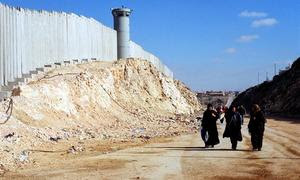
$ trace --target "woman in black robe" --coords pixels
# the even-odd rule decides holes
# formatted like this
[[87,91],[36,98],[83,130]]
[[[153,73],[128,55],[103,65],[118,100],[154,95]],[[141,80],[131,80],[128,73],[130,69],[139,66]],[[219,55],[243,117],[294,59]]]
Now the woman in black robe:
[[233,151],[234,150],[236,150],[238,141],[242,141],[241,127],[242,123],[241,115],[237,112],[236,107],[231,107],[229,111],[225,114],[226,122],[226,127],[223,135],[224,139],[225,137],[229,137],[231,141]]
[[202,122],[202,128],[204,128],[208,133],[208,139],[205,143],[205,147],[214,147],[214,145],[219,144],[220,140],[219,142],[217,127],[216,122],[218,119],[218,114],[214,109],[213,111],[213,106],[210,104],[207,105],[207,110],[204,112]]
[[261,150],[263,142],[263,138],[265,127],[266,120],[260,108],[257,104],[254,104],[252,107],[250,116],[250,120],[248,126],[249,132],[251,136],[251,142],[254,150],[262,151]]

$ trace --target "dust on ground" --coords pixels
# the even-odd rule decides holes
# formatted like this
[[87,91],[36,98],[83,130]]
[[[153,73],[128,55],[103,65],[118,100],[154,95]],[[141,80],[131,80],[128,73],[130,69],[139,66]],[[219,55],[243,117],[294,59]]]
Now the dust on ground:
[[[239,143],[237,151],[230,150],[230,140],[221,138],[222,133],[225,127],[225,124],[218,124],[221,143],[213,148],[205,149],[199,134],[190,134],[167,138],[159,138],[146,144],[142,143],[127,143],[122,147],[118,141],[116,144],[117,150],[109,153],[105,153],[100,149],[95,148],[75,155],[71,154],[57,154],[40,155],[35,166],[29,166],[23,169],[18,169],[17,172],[7,172],[4,177],[9,178],[14,178],[61,179],[162,179],[223,179],[227,180],[244,179],[300,179],[300,173],[299,165],[300,161],[300,143],[298,139],[300,124],[294,122],[280,121],[272,119],[268,119],[265,132],[264,143],[262,151],[252,151],[249,134],[247,128],[248,118],[242,128],[243,138],[243,142]],[[45,162],[53,162],[49,165]]]

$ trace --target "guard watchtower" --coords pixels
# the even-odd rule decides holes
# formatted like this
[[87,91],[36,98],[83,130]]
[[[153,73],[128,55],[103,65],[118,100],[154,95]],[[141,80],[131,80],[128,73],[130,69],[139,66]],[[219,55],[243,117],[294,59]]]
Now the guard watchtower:
[[114,28],[117,32],[117,55],[118,59],[125,58],[129,58],[130,54],[130,34],[129,17],[132,11],[132,10],[123,6],[120,8],[116,8],[112,9],[112,13],[114,17]]

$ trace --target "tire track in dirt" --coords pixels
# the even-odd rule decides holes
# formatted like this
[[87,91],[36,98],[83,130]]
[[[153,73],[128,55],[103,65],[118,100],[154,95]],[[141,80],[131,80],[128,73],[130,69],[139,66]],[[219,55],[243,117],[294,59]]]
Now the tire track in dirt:
[[[257,160],[253,163],[244,164],[247,166],[251,166],[256,167],[255,170],[248,172],[253,175],[257,176],[258,179],[296,179],[300,178],[300,173],[297,167],[290,165],[300,161],[299,154],[299,143],[295,140],[296,136],[292,137],[290,136],[291,132],[287,133],[285,131],[281,131],[277,132],[276,130],[271,127],[267,127],[264,136],[264,142],[262,151],[256,152],[246,152],[249,156],[249,158],[257,158]],[[244,134],[246,146],[251,146],[250,135]]]
[[[242,127],[243,140],[238,146],[238,150],[234,151],[229,148],[231,148],[230,139],[221,138],[224,129],[224,125],[219,125],[219,134],[221,143],[212,148],[203,148],[204,144],[198,134],[192,134],[173,137],[166,141],[151,143],[141,146],[137,146],[106,154],[92,152],[75,161],[69,159],[66,163],[73,167],[52,166],[56,167],[41,173],[36,169],[32,169],[19,174],[25,177],[41,174],[46,177],[50,177],[55,175],[54,179],[61,179],[67,174],[68,179],[85,178],[96,179],[100,177],[103,179],[184,179],[192,180],[205,179],[233,180],[282,179],[300,179],[300,170],[298,164],[300,163],[299,150],[299,144],[294,141],[297,137],[297,132],[293,137],[289,138],[298,127],[296,124],[292,126],[286,124],[290,127],[289,135],[285,136],[285,132],[276,132],[277,129],[267,126],[265,132],[264,143],[262,151],[252,151],[251,138],[245,125]],[[285,123],[281,123],[273,122],[274,125],[279,125],[284,128]],[[292,142],[296,145],[291,146]],[[49,169],[49,167],[44,168]]]
[[[247,173],[252,176],[256,176],[257,179],[262,178],[264,179],[273,177],[272,171],[270,170],[269,165],[273,163],[269,161],[262,159],[261,158],[256,152],[252,151],[247,151],[249,152],[245,152],[249,159],[252,159],[251,163],[247,162],[248,163],[243,164],[246,168],[250,167],[254,168],[254,169]],[[250,141],[250,136],[248,135],[244,135],[245,143],[246,147],[250,149],[252,149],[251,140]],[[243,133],[245,134],[245,132]],[[254,163],[253,161],[254,159]]]
[[273,147],[289,158],[294,158],[289,155],[300,157],[299,146],[299,144],[294,142],[291,138],[283,137],[279,135],[277,134],[279,133],[272,133],[275,132],[269,129],[271,128],[266,128],[266,130],[264,138],[266,141],[270,141],[270,145],[271,143]]
[[276,130],[271,128],[267,128],[267,129],[269,132],[270,133],[278,136],[284,138],[289,139],[287,140],[294,142],[292,143],[300,144],[300,141],[295,138],[295,136],[293,136],[289,133],[281,131]]

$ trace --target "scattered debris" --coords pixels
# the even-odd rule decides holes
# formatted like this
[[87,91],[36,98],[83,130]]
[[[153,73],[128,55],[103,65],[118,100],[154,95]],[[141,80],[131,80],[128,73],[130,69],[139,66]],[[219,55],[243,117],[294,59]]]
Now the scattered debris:
[[131,131],[135,134],[141,134],[145,132],[146,128],[136,128]]
[[28,160],[29,156],[29,152],[25,150],[21,152],[19,156],[19,161],[23,163],[25,162],[29,162],[29,158]]
[[148,140],[152,137],[145,135],[141,135],[137,138],[140,138]]
[[57,141],[61,139],[61,137],[57,137],[53,138],[55,137],[51,137],[48,139],[52,141],[59,142]]
[[0,177],[4,175],[7,171],[2,163],[1,165],[0,163]]
[[81,146],[72,146],[68,149],[67,153],[71,153],[74,154],[78,152],[81,152],[85,150],[85,148]]
[[21,88],[19,86],[17,87],[13,89],[12,88],[12,92],[11,96],[20,96],[21,92]]
[[[84,143],[88,144],[90,140],[101,141],[108,141],[113,143],[137,141],[145,142],[154,137],[161,136],[170,136],[194,131],[196,126],[190,115],[202,109],[195,94],[178,81],[165,76],[154,68],[148,61],[131,59],[114,62],[94,62],[78,65],[74,64],[54,69],[46,73],[44,80],[34,80],[26,84],[20,85],[11,101],[0,101],[0,124],[11,116],[11,122],[0,125],[0,152],[1,163],[7,168],[22,166],[19,162],[28,162],[28,152],[23,149],[35,150],[48,149],[54,145],[60,146],[64,143],[64,148],[69,147],[68,153],[76,153],[84,151]],[[79,144],[73,145],[76,141]]]
[[16,134],[13,132],[11,133],[10,133],[4,136],[4,138],[9,138],[14,136]]

